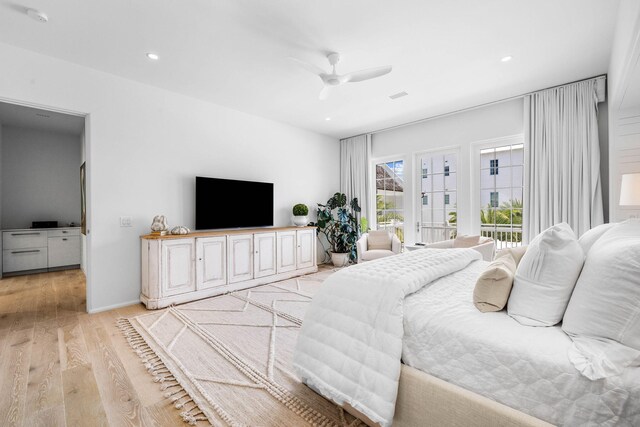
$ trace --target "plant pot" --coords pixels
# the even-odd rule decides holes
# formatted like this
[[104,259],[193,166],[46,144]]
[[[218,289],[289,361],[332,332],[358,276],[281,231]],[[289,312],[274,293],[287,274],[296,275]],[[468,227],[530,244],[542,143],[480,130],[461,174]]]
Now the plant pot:
[[305,216],[293,216],[293,221],[295,225],[300,227],[305,226],[308,224],[308,218],[305,214]]
[[349,264],[349,253],[331,253],[331,257],[333,265],[337,267],[343,267]]

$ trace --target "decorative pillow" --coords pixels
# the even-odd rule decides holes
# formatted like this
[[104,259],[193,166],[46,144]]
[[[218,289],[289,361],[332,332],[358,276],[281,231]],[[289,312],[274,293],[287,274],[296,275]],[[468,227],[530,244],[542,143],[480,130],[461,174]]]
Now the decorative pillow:
[[367,238],[367,250],[391,250],[392,243],[392,239],[390,233],[384,230],[377,230],[375,231],[370,231]]
[[528,246],[524,245],[522,246],[516,247],[503,249],[496,254],[496,259],[505,254],[510,254],[513,258],[517,268],[522,258],[526,252]]
[[488,266],[480,275],[476,283],[473,294],[473,302],[477,309],[482,312],[489,312],[500,311],[506,306],[513,283],[516,270],[516,262],[510,252],[502,251]]
[[606,224],[602,224],[591,229],[586,232],[579,238],[579,242],[583,249],[586,256],[590,249],[597,240],[605,233],[610,229],[616,225],[616,223],[608,223]]
[[636,219],[617,224],[606,232],[591,247],[581,274],[564,316],[562,329],[574,339],[574,346],[570,358],[581,372],[592,379],[618,374],[627,366],[640,363],[640,220]]
[[470,248],[479,245],[480,236],[459,235],[455,238],[453,244],[453,248]]
[[584,262],[584,253],[574,233],[568,224],[562,223],[553,226],[539,234],[530,244],[517,268],[513,288],[508,303],[508,314],[522,324],[530,326],[553,326],[561,321]]

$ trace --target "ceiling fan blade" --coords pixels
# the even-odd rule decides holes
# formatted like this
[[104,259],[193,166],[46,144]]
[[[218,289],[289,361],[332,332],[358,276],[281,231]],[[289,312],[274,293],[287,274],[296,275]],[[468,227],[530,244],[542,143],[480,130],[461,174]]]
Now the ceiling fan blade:
[[392,66],[383,66],[385,67],[380,67],[363,70],[358,71],[349,73],[344,76],[345,82],[358,82],[367,80],[382,76],[391,72],[392,70]]
[[325,100],[328,98],[330,91],[330,86],[325,85],[321,91],[319,95],[319,100]]
[[293,57],[288,57],[288,58],[302,68],[316,75],[320,75],[325,73],[325,71],[321,69],[321,68],[317,66]]

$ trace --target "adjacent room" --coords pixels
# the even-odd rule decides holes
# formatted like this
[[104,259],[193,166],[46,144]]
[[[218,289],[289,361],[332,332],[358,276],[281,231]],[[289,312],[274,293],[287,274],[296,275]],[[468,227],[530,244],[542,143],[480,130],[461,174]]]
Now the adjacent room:
[[0,426],[395,426],[640,426],[640,0],[328,1],[323,2],[232,0],[190,2],[18,2],[0,1],[0,216],[2,255],[0,267]]

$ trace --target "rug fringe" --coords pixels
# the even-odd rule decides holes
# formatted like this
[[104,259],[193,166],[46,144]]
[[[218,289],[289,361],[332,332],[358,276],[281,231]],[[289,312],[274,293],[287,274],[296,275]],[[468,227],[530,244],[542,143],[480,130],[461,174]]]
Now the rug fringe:
[[210,423],[208,419],[189,394],[179,383],[159,357],[154,350],[149,347],[144,338],[140,335],[127,318],[117,318],[116,324],[133,350],[141,360],[147,370],[153,377],[153,381],[160,384],[160,388],[163,392],[164,397],[170,400],[175,409],[179,410],[183,410],[180,415],[184,422],[190,425],[196,425],[198,421],[206,421]]

